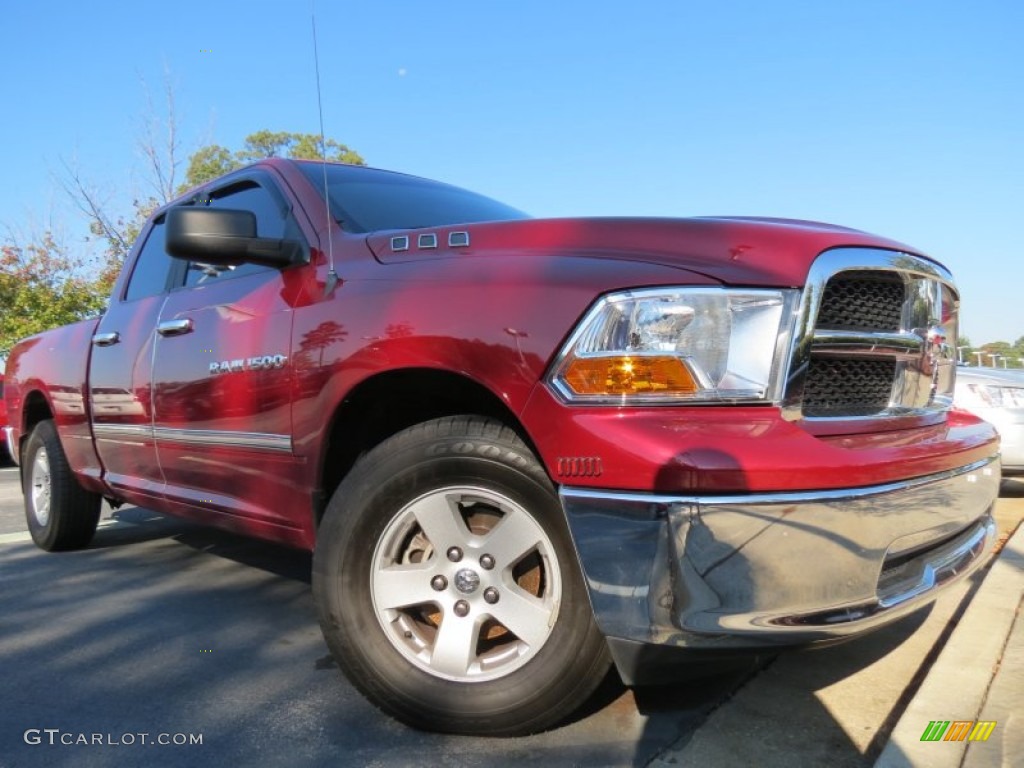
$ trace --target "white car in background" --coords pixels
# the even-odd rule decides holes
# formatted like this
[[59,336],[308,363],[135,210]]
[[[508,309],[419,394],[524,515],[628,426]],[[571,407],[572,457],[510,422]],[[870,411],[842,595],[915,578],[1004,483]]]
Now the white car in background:
[[958,367],[954,401],[956,406],[976,415],[996,426],[1001,438],[1002,469],[1004,475],[1024,475],[1024,370]]

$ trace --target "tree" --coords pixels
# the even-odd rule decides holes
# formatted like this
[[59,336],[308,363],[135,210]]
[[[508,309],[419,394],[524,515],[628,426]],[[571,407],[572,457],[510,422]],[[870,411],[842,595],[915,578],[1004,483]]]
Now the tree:
[[[161,117],[148,117],[139,142],[140,153],[146,160],[145,178],[150,191],[135,196],[128,212],[112,213],[106,197],[87,181],[75,165],[62,161],[64,172],[58,180],[73,203],[87,218],[91,237],[103,242],[104,254],[99,273],[94,276],[93,284],[99,289],[110,289],[145,222],[155,209],[192,187],[213,179],[245,164],[265,157],[284,156],[300,159],[318,159],[322,156],[319,135],[261,130],[246,137],[243,149],[233,152],[217,144],[201,147],[189,157],[185,183],[175,188],[175,181],[180,163],[173,89],[166,86],[166,113]],[[323,142],[327,160],[359,165],[365,164],[362,157],[345,145],[329,138]],[[40,241],[39,247],[46,251],[47,246]]]
[[5,358],[14,343],[22,338],[52,327],[69,323],[99,313],[103,308],[110,286],[103,284],[104,272],[90,278],[90,265],[81,258],[70,254],[49,230],[23,246],[8,235],[8,241],[0,247],[0,326],[0,358]]
[[[1008,342],[1002,341],[995,341],[983,344],[977,349],[972,352],[978,359],[980,365],[987,367],[1007,367],[1008,363],[1018,367],[1018,357],[1013,348]],[[1006,364],[1002,363],[1005,359]]]
[[20,338],[54,326],[66,324],[102,310],[112,286],[139,233],[152,212],[186,190],[254,160],[275,156],[315,159],[325,156],[328,160],[363,165],[362,156],[331,138],[322,143],[318,135],[260,130],[246,137],[243,149],[234,152],[217,144],[201,147],[188,158],[185,184],[180,184],[181,149],[174,88],[169,74],[165,72],[162,105],[158,108],[143,82],[147,107],[139,133],[138,150],[144,161],[140,184],[127,210],[118,210],[110,204],[110,198],[85,179],[76,164],[61,160],[64,172],[56,179],[88,222],[89,235],[84,242],[100,244],[101,253],[71,253],[49,230],[27,242],[10,234],[2,244],[0,262],[0,358],[5,357],[12,344]]
[[162,113],[154,107],[152,96],[146,82],[142,82],[146,103],[146,108],[136,147],[147,163],[142,177],[150,192],[136,193],[130,212],[113,214],[103,195],[83,177],[76,164],[60,159],[65,172],[57,179],[72,202],[88,218],[90,235],[105,242],[105,257],[99,284],[112,284],[146,220],[155,209],[173,199],[178,192],[176,180],[181,161],[175,93],[170,73],[164,70],[164,109]]
[[325,139],[322,152],[320,138],[317,134],[280,132],[260,130],[246,137],[243,149],[233,152],[220,145],[211,145],[202,148],[191,156],[186,173],[186,181],[178,192],[206,182],[244,165],[265,158],[282,156],[297,159],[320,159],[325,156],[328,161],[364,165],[365,161],[357,152],[331,138]]
[[186,173],[186,179],[185,186],[189,188],[213,179],[242,165],[235,158],[229,150],[219,145],[214,144],[206,146],[196,151],[190,158]]
[[164,202],[169,202],[170,198],[161,200],[155,197],[135,198],[132,202],[132,211],[128,214],[111,214],[107,204],[96,189],[85,182],[77,169],[64,162],[65,175],[59,180],[64,190],[80,212],[86,216],[91,237],[105,242],[103,263],[98,278],[100,284],[112,285],[142,228],[151,213]]

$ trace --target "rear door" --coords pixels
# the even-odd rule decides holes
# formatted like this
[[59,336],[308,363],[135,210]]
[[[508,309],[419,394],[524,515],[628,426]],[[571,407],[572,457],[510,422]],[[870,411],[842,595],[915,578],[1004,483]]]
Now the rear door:
[[107,483],[129,501],[144,504],[161,496],[163,480],[159,467],[152,429],[152,409],[151,372],[154,351],[155,329],[175,268],[175,262],[164,250],[164,219],[160,216],[140,237],[140,245],[129,278],[118,296],[113,298],[93,337],[89,378],[89,395],[96,449],[103,466]]

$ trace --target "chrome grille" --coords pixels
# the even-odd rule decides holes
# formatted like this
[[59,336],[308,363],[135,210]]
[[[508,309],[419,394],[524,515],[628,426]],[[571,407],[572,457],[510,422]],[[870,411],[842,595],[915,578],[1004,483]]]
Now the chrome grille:
[[850,248],[827,250],[812,264],[797,319],[782,405],[784,417],[791,421],[806,420],[822,421],[845,431],[869,430],[879,426],[877,422],[911,417],[915,424],[937,423],[950,407],[955,370],[958,300],[951,276],[943,267],[916,256],[878,249]]

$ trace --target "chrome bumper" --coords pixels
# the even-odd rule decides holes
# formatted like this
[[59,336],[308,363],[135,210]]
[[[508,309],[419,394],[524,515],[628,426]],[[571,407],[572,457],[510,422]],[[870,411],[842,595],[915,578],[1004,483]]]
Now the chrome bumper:
[[708,650],[747,649],[833,640],[870,629],[905,615],[932,600],[941,587],[972,572],[984,562],[995,537],[991,511],[1000,483],[1000,461],[995,458],[955,470],[899,483],[837,491],[701,497],[638,494],[563,488],[560,493],[599,626],[615,647],[615,641]]
[[12,460],[17,464],[19,463],[19,458],[16,449],[13,432],[14,432],[13,427],[7,426],[2,428],[3,429],[7,451]]

